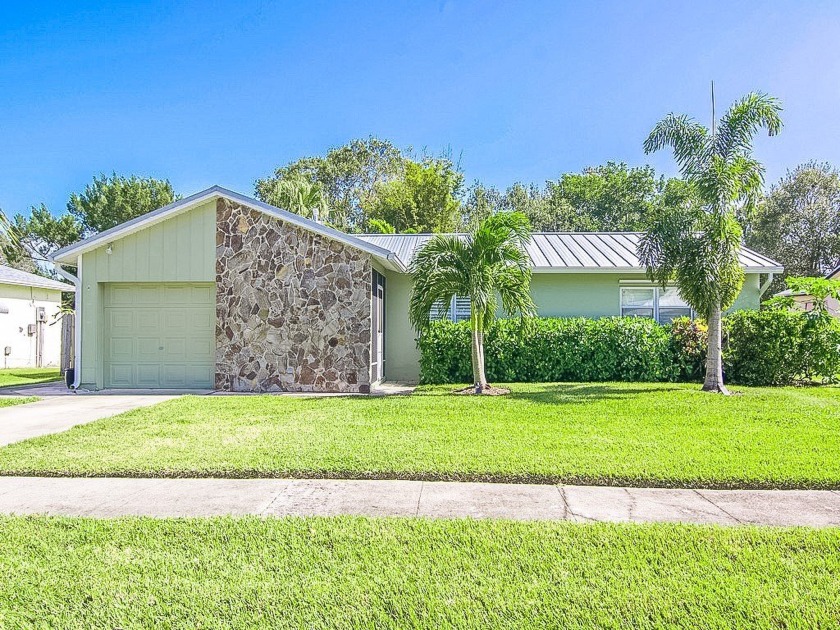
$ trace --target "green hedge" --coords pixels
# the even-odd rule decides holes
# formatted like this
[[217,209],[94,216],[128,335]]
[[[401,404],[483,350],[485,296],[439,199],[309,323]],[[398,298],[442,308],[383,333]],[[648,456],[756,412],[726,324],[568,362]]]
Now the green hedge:
[[725,347],[724,364],[727,376],[734,382],[750,385],[785,385],[800,381],[835,381],[840,372],[840,322],[828,316],[821,317],[788,310],[767,310],[763,311],[739,311],[728,316],[725,320],[728,342]]
[[[665,327],[645,318],[608,317],[599,319],[575,318],[538,318],[527,320],[498,320],[486,333],[485,342],[487,378],[492,382],[614,381],[695,381],[703,379],[707,330],[703,323],[682,318]],[[840,371],[840,321],[781,311],[739,311],[724,319],[724,359],[727,379],[732,382],[753,385],[772,385],[789,384],[805,379],[833,380]],[[464,383],[472,381],[469,323],[434,322],[419,338],[421,383]]]

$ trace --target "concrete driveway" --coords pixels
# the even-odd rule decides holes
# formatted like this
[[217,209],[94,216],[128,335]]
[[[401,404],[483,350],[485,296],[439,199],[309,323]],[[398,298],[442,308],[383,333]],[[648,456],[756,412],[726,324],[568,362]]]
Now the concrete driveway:
[[[135,393],[131,394],[87,395],[74,394],[49,396],[35,402],[0,408],[0,446],[39,436],[65,431],[74,426],[87,423],[138,408],[152,405],[175,398],[181,393]],[[33,388],[19,391],[23,396],[34,396],[45,395]]]

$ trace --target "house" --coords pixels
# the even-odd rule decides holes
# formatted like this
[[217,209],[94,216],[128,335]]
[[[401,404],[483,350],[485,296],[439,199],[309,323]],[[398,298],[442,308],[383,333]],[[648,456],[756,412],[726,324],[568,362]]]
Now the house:
[[71,285],[0,264],[0,346],[3,368],[17,368],[59,366],[61,351],[61,328],[59,319],[62,293],[72,291]]
[[[794,303],[794,307],[803,311],[809,312],[814,310],[815,304],[814,297],[804,292],[797,292],[790,289],[774,294],[779,297],[791,297]],[[825,300],[825,307],[828,314],[836,318],[840,318],[840,301],[833,297],[827,297]],[[824,277],[828,280],[840,280],[840,264]]]
[[[88,388],[212,388],[228,391],[315,391],[366,392],[379,380],[417,380],[420,360],[407,314],[411,280],[407,272],[414,253],[430,235],[350,235],[221,187],[213,187],[55,252],[54,263],[77,267],[76,386]],[[615,233],[581,234],[535,234],[528,250],[534,265],[533,294],[541,316],[573,316],[642,315],[665,320],[690,311],[673,290],[661,290],[647,282],[634,252],[638,234]],[[740,255],[748,277],[734,308],[756,308],[779,264],[745,248]],[[456,320],[466,315],[468,306],[458,299],[445,311]]]

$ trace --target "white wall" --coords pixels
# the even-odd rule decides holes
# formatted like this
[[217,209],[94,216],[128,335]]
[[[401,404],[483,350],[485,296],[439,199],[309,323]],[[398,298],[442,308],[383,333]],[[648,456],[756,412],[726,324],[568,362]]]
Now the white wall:
[[[53,290],[12,285],[0,284],[0,306],[9,313],[0,313],[0,368],[36,367],[36,335],[28,336],[28,324],[36,324],[36,308],[45,307],[48,322],[43,324],[44,337],[43,366],[59,367],[61,346],[61,320],[55,317],[60,309],[61,292]],[[11,347],[11,355],[5,356],[6,346]]]

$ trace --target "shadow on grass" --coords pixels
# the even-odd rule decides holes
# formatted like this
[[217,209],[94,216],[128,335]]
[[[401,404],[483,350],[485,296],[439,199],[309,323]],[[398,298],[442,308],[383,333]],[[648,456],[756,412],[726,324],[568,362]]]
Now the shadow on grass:
[[[474,397],[470,396],[456,396],[461,400],[474,403],[478,401],[495,401],[501,404],[512,401],[523,401],[553,405],[564,404],[577,404],[612,399],[626,399],[666,392],[686,391],[684,387],[670,383],[652,383],[646,386],[639,386],[634,384],[606,383],[494,383],[495,386],[511,389],[511,393],[501,396]],[[411,397],[454,397],[453,392],[467,386],[465,385],[446,385],[444,386],[421,386]]]
[[596,402],[606,400],[618,400],[665,392],[682,391],[681,388],[668,384],[653,385],[649,387],[630,387],[606,383],[567,384],[557,383],[530,385],[528,390],[522,391],[513,390],[506,398],[550,405],[573,404]]
[[53,378],[57,379],[61,376],[58,369],[52,370],[25,370],[11,369],[3,372],[6,375],[24,379],[39,380],[49,379]]

